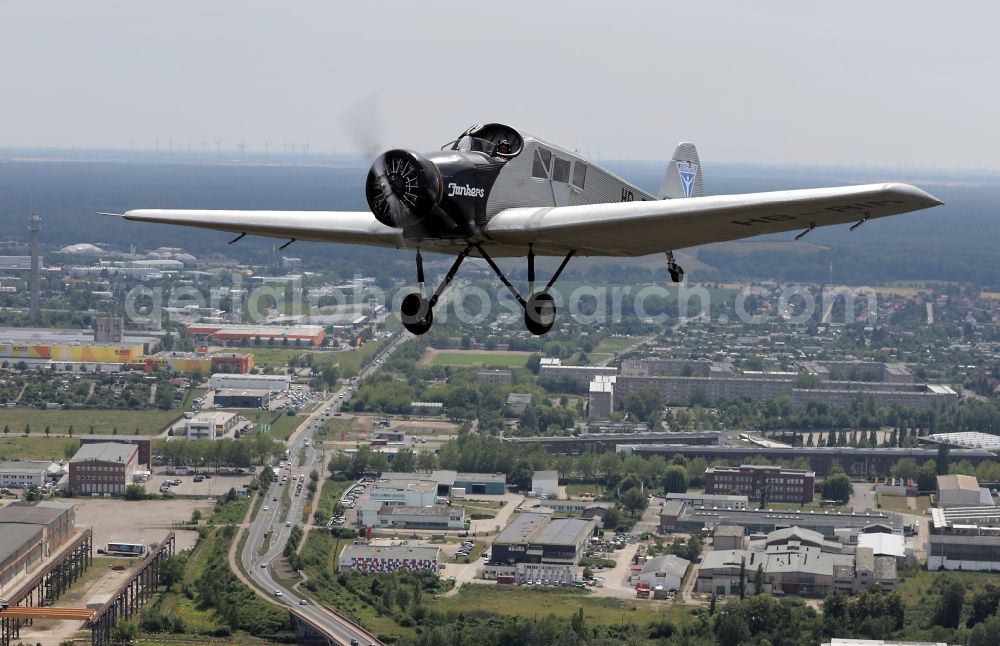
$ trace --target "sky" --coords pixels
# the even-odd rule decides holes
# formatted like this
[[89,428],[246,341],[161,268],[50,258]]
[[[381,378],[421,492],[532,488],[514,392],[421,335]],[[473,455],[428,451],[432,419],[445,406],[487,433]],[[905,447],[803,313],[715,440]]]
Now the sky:
[[667,160],[678,140],[697,143],[702,161],[1000,169],[997,66],[1000,61],[1000,3],[971,1],[953,4],[918,0],[811,2],[614,2],[604,1],[400,2],[171,0],[167,1],[55,0],[44,2],[0,0],[0,147],[154,149],[235,150],[238,143],[259,152],[308,143],[311,154],[359,152],[371,146],[435,149],[477,122],[502,121],[587,154],[593,159]]

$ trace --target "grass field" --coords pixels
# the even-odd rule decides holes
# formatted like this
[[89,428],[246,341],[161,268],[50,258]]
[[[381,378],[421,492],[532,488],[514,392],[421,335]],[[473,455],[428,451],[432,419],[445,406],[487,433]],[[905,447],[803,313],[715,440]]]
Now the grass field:
[[302,347],[298,348],[276,347],[254,347],[246,350],[254,356],[254,365],[259,368],[272,367],[286,367],[290,360],[305,353],[306,348]]
[[80,446],[79,440],[74,438],[46,438],[42,435],[33,433],[31,437],[16,436],[12,433],[9,438],[0,437],[0,460],[9,460],[13,459],[26,460],[46,460],[57,461],[67,459],[73,455]]
[[327,365],[334,365],[339,368],[341,377],[351,377],[356,375],[361,369],[385,344],[385,339],[376,341],[370,341],[355,350],[345,351],[338,351],[316,352],[312,354],[314,367],[319,367]]
[[578,498],[584,494],[589,493],[595,496],[603,495],[604,486],[599,484],[591,484],[570,484],[566,485],[566,491],[568,495],[574,498]]
[[524,352],[487,353],[471,351],[448,351],[437,353],[433,358],[431,364],[437,366],[478,367],[500,367],[505,368],[524,367],[531,353]]
[[166,411],[156,409],[144,410],[92,410],[88,409],[56,410],[45,410],[25,408],[5,409],[0,410],[0,429],[9,425],[11,435],[22,434],[26,425],[31,424],[31,436],[42,435],[46,426],[50,427],[51,432],[65,434],[70,426],[74,426],[74,436],[89,434],[92,427],[95,434],[112,434],[116,428],[119,435],[134,435],[137,428],[139,435],[157,435],[170,423],[180,416],[182,411],[178,409]]
[[663,618],[677,619],[688,611],[683,607],[643,600],[596,597],[586,591],[576,589],[502,586],[465,585],[452,597],[441,597],[427,603],[428,607],[442,611],[472,613],[494,612],[525,617],[542,617],[550,615],[561,617],[570,617],[582,608],[587,621],[594,624],[619,624],[623,621],[633,621],[641,625]]
[[907,506],[907,498],[899,496],[888,496],[880,495],[881,508],[892,511],[902,512],[906,512],[914,514],[919,514],[930,507],[930,496],[926,495],[918,496],[915,501],[917,507],[913,510]]
[[620,352],[643,340],[644,337],[607,337],[600,342],[593,352],[600,353],[611,353]]

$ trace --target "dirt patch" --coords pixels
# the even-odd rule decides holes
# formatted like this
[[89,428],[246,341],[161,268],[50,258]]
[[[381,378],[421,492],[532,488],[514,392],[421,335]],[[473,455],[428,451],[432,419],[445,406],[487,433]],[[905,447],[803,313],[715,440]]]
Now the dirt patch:
[[213,503],[206,500],[178,499],[166,500],[128,501],[113,499],[94,499],[80,498],[72,501],[76,508],[76,522],[78,526],[89,526],[93,528],[95,549],[104,548],[108,542],[118,541],[150,544],[161,542],[169,531],[174,530],[177,534],[176,550],[180,551],[194,546],[198,534],[192,530],[182,530],[179,526],[189,520],[194,509],[201,509],[204,517],[211,512]]

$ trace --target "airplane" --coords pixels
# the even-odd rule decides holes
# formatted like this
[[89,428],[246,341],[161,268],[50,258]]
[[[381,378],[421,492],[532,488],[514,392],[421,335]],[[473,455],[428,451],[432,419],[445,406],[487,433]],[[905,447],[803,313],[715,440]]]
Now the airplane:
[[[852,223],[852,231],[871,219],[933,207],[943,203],[923,190],[901,182],[730,195],[704,196],[701,164],[694,144],[678,144],[656,195],[648,193],[572,151],[531,134],[500,123],[475,124],[437,151],[422,154],[402,149],[389,150],[376,158],[367,175],[364,192],[371,212],[191,210],[137,209],[119,215],[127,220],[199,227],[238,234],[231,244],[250,234],[288,239],[281,249],[298,240],[359,244],[415,250],[418,289],[401,300],[400,313],[405,328],[415,335],[425,334],[433,325],[433,309],[466,257],[482,257],[524,310],[524,325],[533,335],[547,334],[556,320],[556,306],[550,291],[573,256],[631,257],[664,252],[671,281],[681,283],[685,273],[673,256],[676,249],[800,229],[796,241],[819,226]],[[427,297],[421,250],[458,254],[439,287]],[[528,297],[521,295],[496,264],[493,257],[527,257]],[[535,290],[535,256],[562,256],[562,261],[543,288]]]

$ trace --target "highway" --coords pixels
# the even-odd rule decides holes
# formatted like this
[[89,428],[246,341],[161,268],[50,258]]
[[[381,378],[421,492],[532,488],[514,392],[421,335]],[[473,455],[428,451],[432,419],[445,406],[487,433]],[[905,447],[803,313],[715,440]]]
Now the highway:
[[[329,414],[336,412],[354,389],[355,385],[345,385],[321,403],[290,437],[288,443],[290,459],[285,462],[285,468],[275,468],[275,474],[279,477],[264,494],[265,498],[258,515],[250,521],[247,540],[240,558],[243,567],[254,583],[273,597],[274,601],[292,607],[314,625],[345,645],[355,643],[365,646],[379,643],[376,637],[360,626],[330,609],[312,604],[300,605],[301,597],[274,579],[269,564],[282,553],[292,527],[301,524],[303,507],[309,503],[307,486],[310,472],[314,469],[320,472],[321,484],[325,476],[326,466],[323,462],[323,453],[317,450],[311,440],[309,448],[303,445]],[[408,332],[402,332],[358,374],[358,382],[372,375],[395,350],[412,337]],[[261,557],[257,556],[269,531],[271,536],[267,552]],[[283,498],[285,488],[290,488],[291,504],[285,509]],[[301,476],[303,484],[300,495],[295,495],[297,479]],[[303,463],[299,465],[299,455],[302,448],[306,450]],[[281,476],[287,476],[287,482],[281,484]]]

